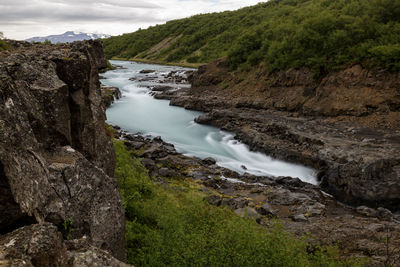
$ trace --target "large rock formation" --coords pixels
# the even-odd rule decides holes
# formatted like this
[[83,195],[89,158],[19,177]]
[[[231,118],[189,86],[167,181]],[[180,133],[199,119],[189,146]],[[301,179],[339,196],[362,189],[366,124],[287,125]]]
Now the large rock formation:
[[118,259],[125,260],[124,219],[122,203],[117,182],[114,178],[115,156],[111,140],[107,135],[104,127],[105,115],[99,87],[98,70],[107,66],[100,41],[89,41],[57,46],[43,45],[24,46],[0,54],[0,234],[4,234],[25,225],[36,223],[51,223],[63,233],[65,239],[76,239],[87,237],[90,245],[109,252]]

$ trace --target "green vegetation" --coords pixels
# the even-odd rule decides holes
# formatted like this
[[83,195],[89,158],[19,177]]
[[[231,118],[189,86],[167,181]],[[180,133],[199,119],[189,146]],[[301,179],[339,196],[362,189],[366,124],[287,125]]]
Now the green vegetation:
[[0,52],[4,50],[6,50],[10,48],[10,47],[5,41],[1,40],[0,41]]
[[142,166],[139,160],[126,150],[122,141],[114,141],[117,158],[116,175],[119,182],[127,219],[127,230],[126,234],[128,262],[137,266],[355,266],[357,264],[339,259],[337,248],[331,247],[316,248],[313,253],[307,253],[308,243],[304,240],[297,239],[286,233],[278,223],[272,223],[276,225],[268,229],[259,225],[254,221],[241,218],[227,208],[221,208],[210,205],[202,199],[207,195],[199,189],[203,187],[194,181],[179,178],[167,180],[167,184],[156,183],[150,179],[146,169]]
[[72,234],[74,230],[75,232],[74,226],[74,222],[72,218],[68,218],[70,219],[64,220],[63,225],[64,230],[66,237],[67,240],[71,240]]
[[383,67],[393,70],[400,70],[400,0],[281,0],[271,0],[271,1],[235,11],[200,15],[180,20],[171,21],[165,24],[104,40],[105,52],[108,57],[117,57],[127,59],[138,58],[170,62],[207,63],[226,56],[232,69],[242,66],[246,67],[264,63],[269,71],[305,66],[319,72],[346,67],[351,64],[360,63],[367,67]]

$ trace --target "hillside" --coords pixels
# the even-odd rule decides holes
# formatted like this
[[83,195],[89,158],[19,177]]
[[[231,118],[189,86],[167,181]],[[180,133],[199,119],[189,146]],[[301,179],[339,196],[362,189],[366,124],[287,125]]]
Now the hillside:
[[357,0],[275,0],[234,11],[199,15],[184,19],[172,21],[132,33],[104,40],[106,58],[117,58],[156,61],[167,63],[208,63],[227,56],[230,68],[235,69],[240,66],[246,68],[264,62],[269,71],[287,69],[294,67],[310,67],[315,73],[344,68],[355,63],[360,63],[365,67],[383,67],[393,70],[400,70],[400,24],[398,20],[400,13],[400,1],[382,0],[361,1]]

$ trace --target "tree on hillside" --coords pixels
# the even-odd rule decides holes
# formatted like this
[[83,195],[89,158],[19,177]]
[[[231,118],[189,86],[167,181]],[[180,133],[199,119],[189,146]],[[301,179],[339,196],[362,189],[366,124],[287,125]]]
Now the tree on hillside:
[[3,32],[0,32],[0,40],[3,39],[4,39],[4,36]]

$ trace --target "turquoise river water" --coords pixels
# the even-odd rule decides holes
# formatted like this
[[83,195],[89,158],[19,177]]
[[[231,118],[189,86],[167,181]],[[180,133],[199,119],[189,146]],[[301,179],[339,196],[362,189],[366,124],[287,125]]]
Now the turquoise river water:
[[[106,78],[101,80],[103,84],[117,87],[121,90],[123,97],[112,105],[107,111],[107,122],[113,125],[118,125],[123,129],[132,133],[140,132],[145,135],[160,136],[167,142],[174,144],[178,152],[188,156],[195,156],[201,158],[211,157],[215,159],[218,165],[242,173],[246,172],[261,176],[286,176],[297,177],[308,183],[317,184],[316,171],[310,168],[274,159],[264,154],[250,151],[246,145],[234,139],[234,135],[214,127],[196,124],[193,120],[202,113],[178,107],[170,106],[168,100],[157,100],[149,94],[150,90],[146,86],[160,85],[160,81],[171,71],[183,72],[190,69],[177,67],[146,64],[123,61],[111,61],[112,64],[124,67],[102,74]],[[161,83],[166,86],[182,87],[187,85]],[[144,69],[153,70],[156,72],[144,74],[139,72]]]

